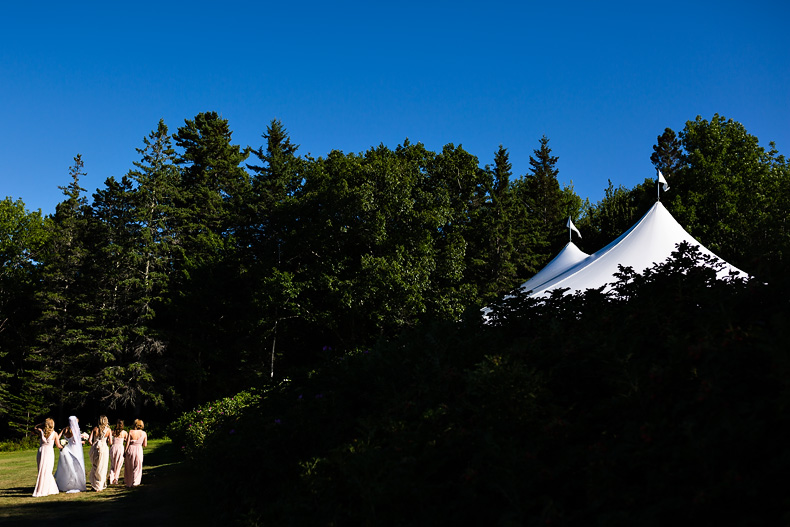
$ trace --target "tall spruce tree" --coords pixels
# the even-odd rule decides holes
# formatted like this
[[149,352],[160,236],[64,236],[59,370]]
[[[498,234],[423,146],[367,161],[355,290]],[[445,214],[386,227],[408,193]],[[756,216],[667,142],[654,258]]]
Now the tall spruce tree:
[[295,274],[298,268],[294,256],[290,251],[289,236],[295,232],[296,206],[296,195],[301,185],[303,160],[296,155],[298,145],[293,144],[281,121],[273,119],[262,136],[266,143],[253,152],[261,164],[246,165],[253,172],[252,185],[252,195],[247,209],[251,214],[245,230],[247,243],[252,253],[249,258],[254,283],[258,292],[255,303],[257,315],[251,319],[252,331],[259,336],[260,353],[252,353],[248,360],[251,367],[262,374],[267,371],[270,378],[275,377],[275,364],[277,357],[282,355],[283,349],[293,344],[291,331],[281,332],[281,326],[304,316],[296,299],[301,289],[295,281]]
[[563,229],[565,212],[563,205],[562,193],[558,179],[557,156],[552,156],[548,138],[544,135],[540,140],[540,148],[533,151],[534,155],[529,157],[530,172],[525,175],[519,193],[527,208],[529,216],[534,218],[538,236],[537,243],[533,249],[534,254],[539,255],[539,260],[544,263],[559,249],[566,240]]
[[[167,314],[171,292],[170,285],[176,258],[177,230],[177,217],[174,202],[180,179],[180,172],[175,163],[176,156],[166,124],[160,119],[156,129],[143,139],[144,147],[136,149],[140,157],[128,175],[136,184],[134,194],[135,222],[139,227],[134,265],[135,273],[132,283],[135,293],[133,300],[135,321],[130,342],[131,354],[127,363],[128,376],[135,375],[136,382],[126,384],[121,396],[124,401],[134,402],[136,406],[145,399],[158,403],[169,393],[173,375],[177,376],[178,369],[167,353],[167,343],[174,329]],[[155,378],[155,388],[147,382]],[[170,372],[170,379],[165,372]]]
[[485,228],[491,234],[490,241],[490,259],[491,271],[490,282],[493,287],[492,293],[496,294],[513,286],[517,277],[517,267],[515,247],[513,237],[516,224],[511,216],[512,210],[512,194],[509,180],[512,176],[512,167],[507,150],[501,144],[494,157],[493,178],[494,185],[491,193],[490,218],[489,225]]
[[560,219],[559,207],[560,203],[560,187],[557,177],[559,172],[556,166],[559,157],[551,155],[551,149],[548,145],[549,140],[545,135],[540,138],[540,148],[533,151],[534,155],[529,160],[531,174],[527,175],[528,186],[530,193],[530,204],[534,214],[542,224],[546,232],[550,232]]
[[91,252],[98,256],[89,270],[92,277],[93,297],[96,301],[92,313],[95,320],[94,355],[100,358],[95,375],[96,381],[93,396],[105,409],[128,408],[139,414],[146,403],[162,404],[165,387],[161,377],[156,375],[159,369],[156,361],[159,349],[149,336],[151,293],[146,287],[145,279],[150,249],[143,244],[141,213],[132,179],[127,174],[119,182],[109,177],[104,188],[95,192],[92,207]]
[[[175,198],[177,194],[180,176],[179,170],[175,163],[176,155],[171,143],[167,125],[161,119],[156,129],[143,139],[145,147],[136,149],[141,159],[134,162],[135,169],[131,170],[128,175],[136,184],[134,195],[136,215],[135,220],[139,226],[139,247],[137,253],[138,282],[137,286],[141,291],[139,310],[139,316],[145,320],[151,320],[155,314],[155,307],[165,302],[171,272],[174,266],[176,238],[176,223]],[[150,336],[156,340],[160,337]]]
[[94,360],[85,342],[90,339],[86,329],[91,322],[86,316],[87,311],[94,301],[90,297],[91,277],[84,272],[89,256],[86,246],[89,212],[85,190],[80,184],[81,177],[85,175],[82,157],[78,154],[69,170],[71,181],[67,186],[59,187],[63,192],[65,199],[56,206],[55,214],[51,217],[52,233],[41,253],[39,301],[42,307],[42,313],[37,323],[38,344],[34,349],[33,354],[40,356],[45,367],[41,371],[52,379],[53,391],[48,394],[50,399],[58,403],[58,419],[62,420],[67,412],[86,405],[91,388],[90,365]]
[[286,238],[291,227],[291,218],[294,212],[295,194],[301,184],[301,172],[303,160],[296,155],[299,146],[292,143],[286,130],[280,121],[275,119],[270,124],[262,135],[267,144],[251,152],[261,161],[259,165],[246,165],[253,172],[252,185],[252,194],[248,208],[252,214],[249,224],[251,228],[250,237],[250,244],[255,247],[255,259],[276,266],[282,265]]
[[177,257],[174,267],[176,273],[173,277],[172,322],[179,332],[176,344],[177,359],[187,368],[183,380],[187,397],[200,399],[227,393],[232,390],[243,388],[247,382],[246,372],[241,363],[240,354],[249,343],[242,325],[250,308],[252,292],[246,283],[243,256],[248,252],[239,243],[239,233],[249,216],[247,207],[251,191],[250,177],[241,165],[248,156],[248,152],[232,142],[232,134],[227,121],[214,112],[199,113],[193,120],[187,120],[172,138],[181,151],[176,162],[181,168],[181,178],[174,201]]
[[173,137],[175,144],[183,150],[176,160],[182,171],[181,179],[175,201],[178,208],[179,245],[183,248],[184,265],[188,267],[210,261],[216,258],[220,260],[229,252],[233,252],[237,227],[241,226],[245,207],[251,191],[250,175],[240,166],[250,154],[239,146],[231,144],[232,134],[227,121],[214,112],[199,113],[193,120],[186,120]]
[[653,152],[650,159],[654,166],[666,177],[668,181],[671,181],[682,165],[682,145],[675,132],[669,128],[665,128],[665,131],[657,137],[657,143],[653,147]]
[[519,272],[519,240],[522,229],[528,223],[528,219],[518,207],[510,180],[512,176],[512,167],[507,149],[500,145],[494,156],[494,166],[486,166],[492,185],[483,213],[475,226],[476,236],[480,241],[482,248],[478,251],[476,265],[477,273],[476,280],[479,285],[481,297],[488,302],[514,287],[518,280]]
[[104,407],[115,408],[133,401],[124,400],[124,395],[135,382],[121,373],[123,360],[135,322],[133,281],[136,277],[135,261],[136,241],[139,236],[138,225],[135,221],[132,181],[125,175],[120,182],[111,177],[105,181],[105,187],[96,191],[93,196],[86,247],[91,256],[86,263],[85,271],[91,278],[91,297],[95,300],[86,310],[85,319],[90,321],[88,331],[89,337],[85,343],[96,360],[95,370],[89,373],[96,380],[89,396]]

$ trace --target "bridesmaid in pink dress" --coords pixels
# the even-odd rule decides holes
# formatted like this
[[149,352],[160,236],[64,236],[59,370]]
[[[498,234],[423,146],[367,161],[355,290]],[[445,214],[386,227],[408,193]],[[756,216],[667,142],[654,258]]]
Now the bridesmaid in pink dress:
[[50,418],[46,418],[43,429],[37,426],[33,429],[40,433],[40,446],[37,453],[37,458],[38,474],[35,488],[33,493],[33,497],[41,497],[60,493],[53,474],[55,458],[53,447],[56,445],[61,448],[59,441],[60,435],[54,431],[54,421]]
[[143,421],[139,419],[135,419],[133,429],[128,433],[129,441],[126,449],[125,456],[124,478],[125,486],[129,488],[140,485],[142,475],[143,453],[143,448],[147,446],[147,434],[143,431],[144,425]]
[[108,418],[104,415],[100,415],[98,426],[93,428],[89,438],[90,448],[89,456],[92,464],[89,476],[91,486],[94,491],[101,491],[105,489],[107,484],[107,474],[109,463],[109,449],[107,442],[111,435],[111,431],[108,424]]
[[113,431],[112,440],[112,444],[110,448],[110,460],[111,466],[109,474],[109,484],[113,485],[118,483],[124,461],[124,444],[128,436],[124,426],[124,421],[119,418]]

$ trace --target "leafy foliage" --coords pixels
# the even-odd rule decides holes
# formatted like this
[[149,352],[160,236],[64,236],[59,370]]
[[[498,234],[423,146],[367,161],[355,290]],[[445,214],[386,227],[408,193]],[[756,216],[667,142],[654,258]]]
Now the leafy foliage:
[[35,300],[36,292],[35,271],[36,261],[46,243],[48,223],[41,216],[40,212],[28,212],[21,200],[13,201],[7,198],[0,202],[0,416],[4,425],[0,430],[0,437],[6,435],[2,430],[6,427],[17,432],[28,429],[34,417],[43,413],[49,407],[42,394],[46,387],[46,377],[37,372],[41,364],[29,350],[36,336],[32,330],[32,323],[39,315],[39,309]]
[[[773,243],[776,238],[772,230],[781,225],[782,215],[775,207],[787,203],[786,196],[781,195],[780,185],[790,172],[783,160],[775,159],[775,151],[767,152],[759,146],[757,138],[749,134],[743,125],[715,114],[710,121],[699,118],[688,122],[679,136],[685,151],[683,158],[684,164],[675,177],[677,191],[671,203],[671,210],[692,234],[706,241],[712,250],[738,265],[759,271],[775,258]],[[770,261],[762,263],[758,260],[765,258]]]
[[[639,276],[624,268],[618,283],[619,297],[594,291],[570,296],[557,295],[544,302],[518,296],[495,308],[494,324],[482,325],[478,317],[432,325],[326,363],[319,372],[284,386],[246,411],[233,439],[245,456],[228,455],[235,447],[209,448],[198,458],[210,480],[222,466],[229,482],[216,499],[249,523],[430,525],[456,523],[598,525],[659,525],[681,516],[706,525],[724,522],[759,524],[787,522],[789,510],[780,487],[771,483],[789,468],[782,444],[790,423],[782,411],[790,394],[787,325],[790,309],[787,293],[755,282],[719,281],[697,252],[682,246],[676,256]],[[251,478],[247,463],[252,458],[265,478]]]
[[[235,434],[235,428],[244,414],[245,409],[255,405],[260,401],[261,396],[253,391],[244,391],[231,396],[207,403],[183,414],[169,425],[166,433],[185,457],[194,458],[196,454],[230,435]],[[215,446],[222,448],[221,444]]]
[[[671,188],[661,199],[676,218],[693,236],[718,255],[742,269],[746,269],[767,281],[781,280],[785,271],[782,263],[788,253],[788,214],[790,199],[787,189],[790,184],[790,165],[771,142],[769,151],[760,146],[756,137],[748,133],[742,124],[716,114],[709,120],[698,118],[687,122],[683,130],[677,134],[668,127],[657,139],[650,161],[666,176]],[[602,202],[587,207],[585,216],[579,224],[584,232],[591,230],[591,236],[585,235],[584,244],[591,242],[595,249],[609,242],[646,211],[655,199],[657,188],[655,179],[647,179],[632,189],[610,185]]]

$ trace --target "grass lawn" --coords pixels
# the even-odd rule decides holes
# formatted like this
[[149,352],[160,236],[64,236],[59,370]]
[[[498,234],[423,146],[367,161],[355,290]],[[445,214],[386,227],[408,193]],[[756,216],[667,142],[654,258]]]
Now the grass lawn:
[[[103,526],[120,521],[156,525],[201,525],[201,504],[205,506],[205,496],[198,492],[189,467],[179,461],[170,440],[149,440],[149,446],[144,451],[144,469],[141,486],[131,489],[123,487],[123,481],[100,492],[92,492],[88,482],[88,491],[74,494],[62,493],[46,497],[32,498],[37,473],[36,451],[0,452],[0,523],[3,527],[37,525],[58,520],[72,520],[81,527]],[[91,471],[87,445],[84,449],[86,472]],[[59,453],[56,448],[56,468]]]

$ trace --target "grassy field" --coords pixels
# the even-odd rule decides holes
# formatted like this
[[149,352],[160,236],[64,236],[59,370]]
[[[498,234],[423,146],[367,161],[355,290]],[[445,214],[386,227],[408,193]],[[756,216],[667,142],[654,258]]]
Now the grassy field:
[[[150,525],[201,525],[200,503],[205,504],[205,497],[199,493],[189,468],[178,460],[170,440],[150,440],[144,454],[144,469],[141,486],[129,490],[123,484],[111,486],[101,492],[89,491],[75,494],[62,493],[47,497],[33,498],[32,494],[35,484],[37,471],[35,450],[12,452],[0,452],[0,524],[4,527],[41,525],[57,520],[73,520],[82,527],[98,526],[119,521],[141,522]],[[84,449],[86,471],[91,471],[87,445]],[[59,452],[56,448],[56,465]]]

